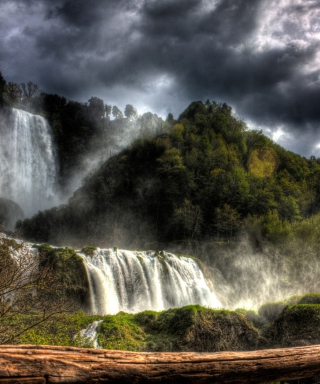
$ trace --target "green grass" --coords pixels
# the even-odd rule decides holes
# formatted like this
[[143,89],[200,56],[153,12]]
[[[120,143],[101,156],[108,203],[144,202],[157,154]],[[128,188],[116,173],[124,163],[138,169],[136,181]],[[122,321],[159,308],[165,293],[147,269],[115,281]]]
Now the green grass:
[[[48,320],[22,334],[15,342],[22,344],[38,344],[49,345],[68,346],[89,347],[93,347],[87,341],[77,335],[80,331],[88,326],[92,322],[101,318],[100,316],[87,316],[82,312],[71,315],[69,314],[61,314],[53,316]],[[28,316],[20,317],[15,320],[18,321],[23,325],[27,326],[30,320],[36,320],[37,316],[32,316],[32,319]]]

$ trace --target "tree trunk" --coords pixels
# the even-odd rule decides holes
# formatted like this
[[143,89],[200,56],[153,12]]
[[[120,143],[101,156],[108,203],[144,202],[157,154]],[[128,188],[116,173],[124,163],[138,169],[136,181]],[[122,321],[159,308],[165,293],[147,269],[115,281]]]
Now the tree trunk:
[[174,353],[164,352],[154,353],[83,349],[71,347],[18,345],[5,345],[0,347],[0,383],[31,383],[35,384],[54,383],[119,383],[123,384],[152,383],[173,383],[177,384],[196,383],[261,383],[314,376],[320,372],[320,345],[313,346],[241,352],[197,353],[190,352]]

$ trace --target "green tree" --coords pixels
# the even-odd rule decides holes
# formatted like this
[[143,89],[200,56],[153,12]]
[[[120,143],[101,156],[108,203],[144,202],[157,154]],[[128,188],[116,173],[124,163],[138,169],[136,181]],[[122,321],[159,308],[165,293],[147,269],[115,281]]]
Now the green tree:
[[105,110],[106,116],[108,119],[111,115],[112,111],[112,106],[110,105],[105,104]]
[[174,210],[174,212],[170,220],[169,226],[169,230],[171,235],[174,239],[193,239],[198,237],[201,233],[201,227],[203,220],[202,213],[200,207],[192,204],[189,200],[185,199],[182,205]]
[[5,91],[6,85],[6,81],[3,76],[1,72],[0,73],[0,106],[3,106],[5,101],[4,98]]
[[217,230],[218,236],[222,235],[227,237],[228,239],[232,238],[240,227],[241,223],[241,217],[237,210],[232,208],[229,204],[224,204],[223,207],[215,209],[215,226]]
[[121,119],[123,118],[123,114],[120,109],[116,106],[113,106],[112,109],[112,114],[115,119]]
[[89,109],[91,114],[95,120],[98,120],[104,117],[105,113],[105,109],[103,100],[97,97],[92,97],[88,100],[89,104]]
[[138,116],[137,111],[131,104],[127,104],[125,107],[124,115],[130,120],[135,120],[137,117]]
[[19,84],[13,82],[9,82],[6,84],[5,91],[5,96],[7,101],[12,105],[19,104],[22,100],[23,92]]

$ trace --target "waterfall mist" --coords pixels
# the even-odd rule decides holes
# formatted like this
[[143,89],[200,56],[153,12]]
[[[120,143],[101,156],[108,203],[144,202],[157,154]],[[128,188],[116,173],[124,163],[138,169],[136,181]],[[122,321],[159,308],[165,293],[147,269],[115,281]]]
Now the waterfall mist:
[[149,112],[137,117],[137,120],[123,119],[106,120],[104,128],[100,133],[98,139],[88,143],[88,152],[81,158],[80,162],[74,170],[69,176],[64,189],[64,197],[62,201],[67,201],[74,191],[81,187],[85,180],[101,167],[105,161],[129,147],[136,139],[140,138],[144,139],[154,137],[164,132],[165,128],[163,120],[156,115]]
[[280,301],[291,295],[299,294],[303,294],[320,290],[320,264],[318,260],[309,254],[309,256],[298,244],[292,247],[296,249],[289,254],[284,253],[282,249],[266,244],[263,250],[256,251],[247,239],[244,239],[231,249],[226,248],[222,248],[220,252],[216,252],[210,255],[203,252],[201,259],[205,262],[209,274],[214,283],[223,306],[232,309],[240,308],[253,309],[257,310],[263,303]]
[[14,201],[22,208],[26,216],[30,216],[39,211],[55,205],[58,200],[56,197],[58,174],[58,168],[56,160],[56,155],[50,126],[44,118],[21,110],[13,109],[8,123],[1,123],[0,128],[1,141],[0,144],[0,196]]

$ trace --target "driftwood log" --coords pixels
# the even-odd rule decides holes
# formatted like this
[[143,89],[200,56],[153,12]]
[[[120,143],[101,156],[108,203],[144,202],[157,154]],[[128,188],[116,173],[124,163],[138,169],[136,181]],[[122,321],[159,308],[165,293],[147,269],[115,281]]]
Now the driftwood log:
[[197,353],[190,352],[176,353],[163,352],[155,353],[143,353],[120,351],[85,349],[70,347],[40,346],[23,345],[6,345],[0,347],[0,383],[31,383],[35,384],[56,383],[148,383],[238,383],[258,383],[314,376],[320,372],[320,345],[313,346],[241,352]]

